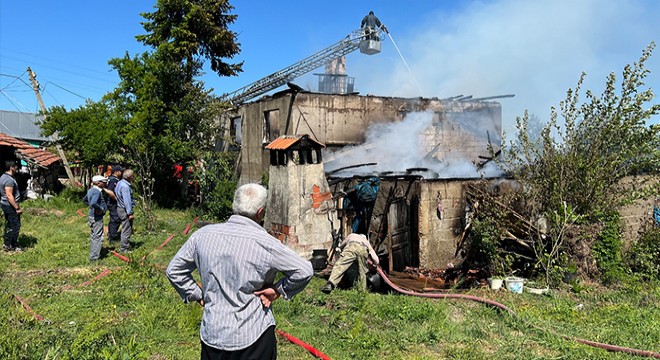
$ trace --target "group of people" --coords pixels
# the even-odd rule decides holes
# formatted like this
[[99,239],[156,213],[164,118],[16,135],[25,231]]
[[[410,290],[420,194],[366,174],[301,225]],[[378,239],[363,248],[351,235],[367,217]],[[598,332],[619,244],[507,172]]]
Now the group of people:
[[[207,225],[194,232],[179,250],[167,267],[166,274],[172,285],[185,303],[198,303],[204,307],[200,331],[202,360],[221,359],[276,359],[275,322],[272,311],[272,303],[281,297],[289,300],[305,288],[314,274],[311,263],[269,234],[263,227],[267,197],[267,190],[259,184],[246,184],[239,187],[234,194],[233,215],[224,223]],[[357,262],[360,275],[359,282],[364,289],[369,256],[374,265],[378,265],[378,257],[365,235],[352,233],[338,246],[342,254],[335,263],[329,281],[321,290],[328,293],[336,287],[352,263]],[[193,273],[197,269],[202,283],[196,282]],[[278,273],[284,274],[276,281]]]
[[[201,359],[276,359],[275,322],[272,311],[272,303],[281,297],[289,300],[305,288],[313,276],[311,263],[270,235],[263,227],[268,190],[257,184],[244,184],[236,190],[233,202],[233,215],[224,223],[207,225],[194,232],[169,263],[165,274],[185,303],[197,302],[204,307],[200,332],[201,342]],[[106,212],[111,212],[107,235],[111,244],[119,239],[121,252],[129,252],[134,218],[133,182],[134,172],[115,165],[109,178],[99,175],[92,177],[92,186],[82,200],[89,205],[88,220],[90,228],[90,261],[99,259],[103,241],[103,220]],[[335,264],[329,280],[322,290],[328,293],[336,287],[352,263],[357,261],[360,275],[360,283],[364,289],[368,257],[377,265],[379,258],[364,235],[350,234],[339,246],[341,255]],[[18,238],[22,209],[19,204],[20,193],[13,175],[17,168],[16,162],[9,161],[5,163],[6,171],[0,178],[0,203],[6,222],[4,245],[5,251],[19,251]],[[192,274],[197,268],[201,278],[201,285],[196,282]],[[284,274],[276,281],[278,273]]]
[[131,185],[134,179],[134,172],[130,169],[125,169],[116,164],[112,169],[111,175],[107,178],[102,175],[96,175],[92,177],[92,185],[82,200],[89,206],[88,221],[90,228],[90,261],[94,262],[100,258],[104,235],[104,218],[106,211],[110,213],[108,227],[108,241],[111,247],[119,240],[119,251],[125,253],[130,251],[130,242],[133,231],[134,207],[133,189]]

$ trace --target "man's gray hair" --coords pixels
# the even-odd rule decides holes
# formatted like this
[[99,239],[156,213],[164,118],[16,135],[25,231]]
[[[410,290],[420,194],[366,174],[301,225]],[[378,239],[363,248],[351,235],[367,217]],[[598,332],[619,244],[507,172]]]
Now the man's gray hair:
[[254,183],[241,185],[235,192],[233,203],[233,213],[235,214],[244,216],[249,218],[253,218],[257,215],[258,210],[265,207],[267,199],[267,189],[261,185]]
[[125,169],[122,175],[123,180],[124,179],[128,179],[132,178],[134,173],[133,170],[129,169]]

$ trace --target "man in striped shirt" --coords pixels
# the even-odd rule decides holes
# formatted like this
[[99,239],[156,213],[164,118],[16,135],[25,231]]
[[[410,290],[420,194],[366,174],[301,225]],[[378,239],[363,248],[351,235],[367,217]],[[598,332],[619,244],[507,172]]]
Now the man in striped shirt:
[[[185,302],[199,302],[204,308],[200,332],[202,350],[200,359],[276,359],[275,322],[270,304],[281,296],[288,300],[305,288],[313,275],[311,263],[299,256],[295,252],[267,233],[261,226],[265,213],[267,190],[259,184],[246,184],[236,190],[233,203],[233,214],[226,223],[207,225],[196,231],[180,249],[168,266],[166,273],[171,283]],[[201,287],[193,280],[192,273],[196,268],[200,271]],[[275,275],[280,272],[285,276],[275,283]]]

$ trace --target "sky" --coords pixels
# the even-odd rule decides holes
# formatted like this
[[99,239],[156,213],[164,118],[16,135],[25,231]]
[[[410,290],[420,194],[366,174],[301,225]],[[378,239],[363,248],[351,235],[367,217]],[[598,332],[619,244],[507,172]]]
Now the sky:
[[[219,77],[210,70],[200,79],[218,95],[233,91],[301,60],[337,42],[359,27],[362,17],[372,9],[390,31],[391,37],[384,40],[381,54],[368,56],[355,51],[347,56],[347,74],[355,78],[355,90],[361,93],[383,96],[442,98],[469,94],[476,98],[512,94],[516,97],[501,99],[504,132],[513,132],[516,118],[527,110],[542,120],[548,119],[552,105],[557,107],[569,88],[575,87],[581,73],[587,72],[584,88],[601,93],[608,73],[614,72],[620,79],[624,66],[637,61],[649,42],[660,41],[660,0],[494,0],[490,1],[462,0],[369,1],[363,0],[320,2],[305,0],[274,1],[260,0],[230,0],[239,19],[229,28],[237,33],[242,53],[229,61],[244,62],[243,71],[238,77]],[[135,35],[144,34],[140,13],[153,11],[156,0],[88,1],[0,0],[0,110],[38,112],[39,107],[26,72],[28,65],[37,75],[46,108],[57,105],[72,109],[83,105],[86,99],[97,101],[117,85],[118,78],[107,63],[109,59],[148,50],[135,40]],[[651,73],[645,83],[660,94],[660,57],[657,52],[646,64]],[[303,88],[317,90],[316,70],[295,80]]]

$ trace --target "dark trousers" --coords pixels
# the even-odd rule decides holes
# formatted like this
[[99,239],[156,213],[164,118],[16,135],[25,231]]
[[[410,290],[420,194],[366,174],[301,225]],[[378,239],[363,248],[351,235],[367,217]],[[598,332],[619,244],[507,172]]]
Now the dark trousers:
[[4,214],[5,220],[4,245],[7,247],[18,247],[18,241],[19,233],[21,226],[20,215],[16,211],[11,205],[6,205],[2,204],[1,207]]
[[110,219],[108,225],[108,237],[109,241],[119,241],[120,239],[119,229],[121,224],[121,218],[120,220],[117,210],[117,206],[113,207],[108,207],[109,211],[109,215]]
[[275,333],[275,326],[271,326],[259,337],[255,343],[244,349],[233,351],[227,351],[216,349],[207,345],[203,342],[201,342],[202,347],[201,352],[201,360],[275,360],[277,356]]

